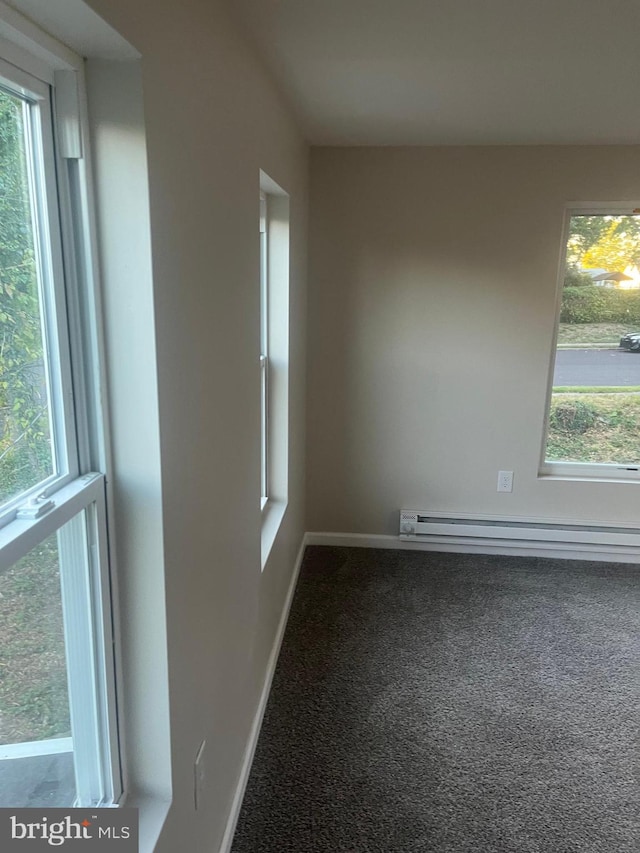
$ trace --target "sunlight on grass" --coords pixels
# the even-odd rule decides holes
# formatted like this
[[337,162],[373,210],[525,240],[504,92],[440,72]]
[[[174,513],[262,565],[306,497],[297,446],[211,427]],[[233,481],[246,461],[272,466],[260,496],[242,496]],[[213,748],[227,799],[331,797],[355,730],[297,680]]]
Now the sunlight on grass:
[[611,344],[617,346],[621,337],[631,331],[639,331],[638,327],[633,324],[609,323],[589,323],[579,324],[559,323],[557,345],[574,345]]

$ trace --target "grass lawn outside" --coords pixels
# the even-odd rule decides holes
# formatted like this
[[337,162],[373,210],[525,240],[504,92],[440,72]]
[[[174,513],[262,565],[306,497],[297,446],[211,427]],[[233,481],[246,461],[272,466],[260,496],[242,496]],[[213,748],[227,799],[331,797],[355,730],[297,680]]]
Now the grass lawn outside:
[[640,392],[640,385],[638,386],[581,386],[577,387],[571,386],[553,386],[553,394],[564,394],[568,393],[579,394],[627,394]]
[[613,391],[607,388],[604,392],[594,392],[590,389],[583,393],[575,389],[563,391],[554,388],[551,402],[546,457],[547,461],[582,462],[625,465],[640,465],[640,392],[630,392],[628,388]]
[[559,347],[602,346],[609,345],[618,347],[621,336],[633,331],[640,331],[640,328],[633,324],[607,323],[594,323],[576,324],[560,323],[559,326],[557,343]]
[[6,571],[0,574],[0,745],[70,736],[70,726],[57,538],[55,533]]

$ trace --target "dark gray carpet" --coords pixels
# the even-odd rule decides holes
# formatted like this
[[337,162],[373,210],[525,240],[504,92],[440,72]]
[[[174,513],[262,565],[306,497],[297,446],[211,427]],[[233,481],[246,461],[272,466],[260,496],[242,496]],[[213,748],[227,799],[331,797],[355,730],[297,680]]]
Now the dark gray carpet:
[[304,562],[233,847],[233,853],[414,853],[633,853],[640,851],[639,816],[640,612],[640,568],[620,564],[321,547],[309,547]]

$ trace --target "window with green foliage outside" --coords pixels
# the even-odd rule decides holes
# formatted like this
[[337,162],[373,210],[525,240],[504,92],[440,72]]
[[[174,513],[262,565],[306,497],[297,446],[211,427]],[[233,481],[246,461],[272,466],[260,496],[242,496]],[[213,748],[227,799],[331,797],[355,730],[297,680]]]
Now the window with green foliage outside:
[[[0,57],[0,807],[112,806],[122,795],[117,734],[110,576],[100,401],[100,360],[90,342],[97,333],[94,310],[93,245],[86,237],[92,230],[89,177],[81,136],[82,127],[80,78],[74,71],[57,71],[25,51],[20,68]],[[63,118],[54,111],[61,102],[68,106]]]
[[552,389],[547,424],[545,462],[602,464],[633,468],[640,465],[640,217],[630,211],[619,213],[573,213],[569,218]]
[[42,481],[54,472],[49,413],[48,385],[41,303],[40,273],[36,248],[32,185],[29,169],[27,124],[29,120],[28,107],[25,101],[0,89],[0,505]]

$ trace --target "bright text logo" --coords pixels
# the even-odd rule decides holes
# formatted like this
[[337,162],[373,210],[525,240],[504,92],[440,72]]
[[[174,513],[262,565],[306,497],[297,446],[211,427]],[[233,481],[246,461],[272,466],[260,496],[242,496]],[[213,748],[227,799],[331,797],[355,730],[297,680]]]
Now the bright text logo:
[[0,850],[15,851],[22,853],[35,853],[53,848],[88,853],[92,850],[117,853],[138,853],[138,815],[136,809],[101,809],[90,812],[80,809],[0,809]]

